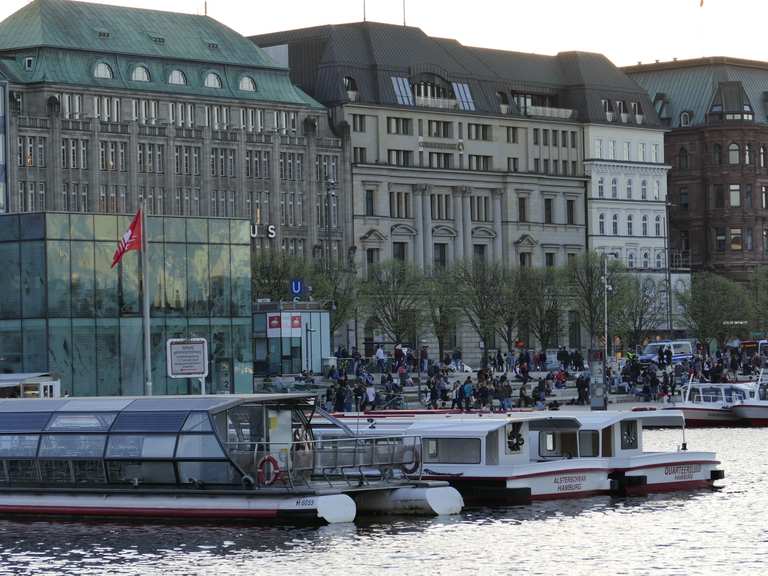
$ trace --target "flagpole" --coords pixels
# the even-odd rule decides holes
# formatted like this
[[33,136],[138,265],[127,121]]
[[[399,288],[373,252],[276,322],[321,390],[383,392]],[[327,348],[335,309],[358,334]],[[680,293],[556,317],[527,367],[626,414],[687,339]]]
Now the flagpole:
[[141,218],[141,270],[143,302],[143,322],[144,356],[145,395],[152,396],[151,344],[150,305],[149,285],[148,262],[148,234],[146,213],[145,206],[145,200],[142,198],[140,202]]

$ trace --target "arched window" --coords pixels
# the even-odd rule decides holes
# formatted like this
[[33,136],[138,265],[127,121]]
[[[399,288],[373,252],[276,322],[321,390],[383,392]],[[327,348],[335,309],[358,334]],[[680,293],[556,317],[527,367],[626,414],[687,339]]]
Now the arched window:
[[628,179],[627,181],[626,188],[626,193],[627,199],[632,199],[633,192],[632,190],[633,184],[632,179]]
[[113,79],[114,77],[112,69],[108,63],[100,62],[95,65],[94,71],[94,77],[102,79]]
[[739,145],[735,143],[731,143],[728,148],[728,154],[729,164],[739,164],[740,160],[740,149]]
[[685,111],[680,114],[680,127],[686,127],[690,126],[691,116],[689,112]]
[[647,200],[647,181],[642,179],[641,184],[641,199],[643,200]]
[[650,268],[650,256],[648,252],[644,252],[642,256],[642,268],[646,269]]
[[355,92],[359,90],[357,86],[356,81],[353,77],[349,76],[344,76],[343,81],[345,91],[351,91]]
[[598,197],[602,198],[603,196],[604,198],[604,180],[601,176],[598,180]]
[[713,161],[714,165],[720,165],[722,162],[722,147],[718,144],[714,144],[712,153]]
[[642,218],[642,222],[641,226],[642,230],[642,236],[647,236],[648,234],[648,218],[645,214]]
[[689,159],[687,149],[682,146],[679,151],[678,158],[678,169],[688,169],[689,163]]
[[662,237],[661,228],[661,218],[658,214],[655,218],[655,235],[660,237],[661,235]]
[[132,81],[143,82],[149,82],[151,79],[149,71],[145,66],[137,66],[132,70],[131,79]]
[[256,92],[256,84],[252,77],[248,76],[241,76],[239,83],[239,90],[246,92]]
[[634,253],[630,252],[627,257],[627,262],[628,268],[633,269],[635,266],[635,257]]
[[656,268],[659,269],[663,269],[663,264],[662,255],[659,251],[659,253],[657,253],[655,258],[656,262]]
[[655,183],[654,192],[654,200],[659,200],[660,198],[660,181],[656,179]]
[[168,78],[168,83],[175,85],[187,85],[187,80],[185,74],[180,70],[176,69],[171,71]]
[[627,235],[632,237],[633,233],[633,217],[630,213],[628,216],[627,214]]
[[612,220],[612,234],[614,235],[618,235],[619,221],[618,215],[614,213]]
[[744,149],[744,165],[748,165],[752,164],[753,158],[753,152],[752,145],[750,144],[745,144]]
[[221,89],[223,84],[222,83],[221,77],[217,74],[213,72],[209,72],[206,76],[204,83],[204,86],[208,88]]
[[605,235],[605,215],[601,213],[599,216],[599,234],[601,235]]
[[613,178],[611,182],[611,197],[614,198],[614,199],[618,197],[618,182],[617,178]]

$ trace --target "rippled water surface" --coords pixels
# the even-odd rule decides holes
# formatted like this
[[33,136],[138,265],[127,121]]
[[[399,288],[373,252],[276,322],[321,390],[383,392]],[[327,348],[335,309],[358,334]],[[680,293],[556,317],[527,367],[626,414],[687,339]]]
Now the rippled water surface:
[[[0,575],[182,575],[197,574],[240,575],[273,574],[296,576],[300,574],[341,576],[387,572],[420,576],[435,574],[556,574],[560,575],[649,574],[768,574],[768,429],[688,430],[689,449],[716,449],[726,473],[723,490],[623,499],[600,497],[576,501],[549,502],[511,508],[472,510],[448,519],[402,519],[312,528],[204,527],[92,523],[0,522]],[[645,431],[645,449],[674,450],[680,440],[680,431]]]

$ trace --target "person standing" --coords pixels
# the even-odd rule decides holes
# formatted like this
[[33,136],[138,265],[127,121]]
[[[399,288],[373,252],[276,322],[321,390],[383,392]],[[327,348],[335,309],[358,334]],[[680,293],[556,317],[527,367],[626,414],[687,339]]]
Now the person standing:
[[376,350],[375,355],[377,366],[379,373],[383,374],[385,371],[385,354],[383,348],[381,344],[379,344]]

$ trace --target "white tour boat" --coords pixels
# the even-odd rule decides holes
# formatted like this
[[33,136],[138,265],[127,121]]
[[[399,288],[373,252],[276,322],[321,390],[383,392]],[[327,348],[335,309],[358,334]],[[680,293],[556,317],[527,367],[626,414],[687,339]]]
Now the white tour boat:
[[683,388],[681,401],[672,403],[663,410],[675,410],[684,413],[687,427],[713,427],[718,426],[725,427],[742,425],[747,423],[734,407],[748,401],[756,400],[757,390],[756,384],[751,382],[733,383],[718,383],[696,382],[691,381]]
[[[674,452],[644,452],[642,444],[643,424],[683,425],[683,414],[668,412],[561,412],[556,415],[540,413],[477,416],[443,415],[397,418],[345,420],[347,428],[361,436],[400,433],[421,437],[423,465],[421,479],[448,479],[469,504],[507,504],[549,499],[575,498],[601,494],[625,495],[713,487],[714,481],[724,477],[714,453],[687,451],[683,440],[681,450]],[[319,437],[331,437],[341,433],[318,419],[314,430]]]
[[[357,512],[429,514],[458,514],[463,504],[459,493],[444,482],[426,482],[420,479],[394,478],[391,470],[405,468],[419,472],[420,440],[412,435],[372,439],[358,438],[317,442],[308,423],[314,409],[313,397],[305,394],[263,394],[238,396],[81,398],[0,400],[0,515],[17,514],[55,516],[219,520],[329,523],[354,521]],[[378,478],[361,475],[361,467],[378,471]]]

